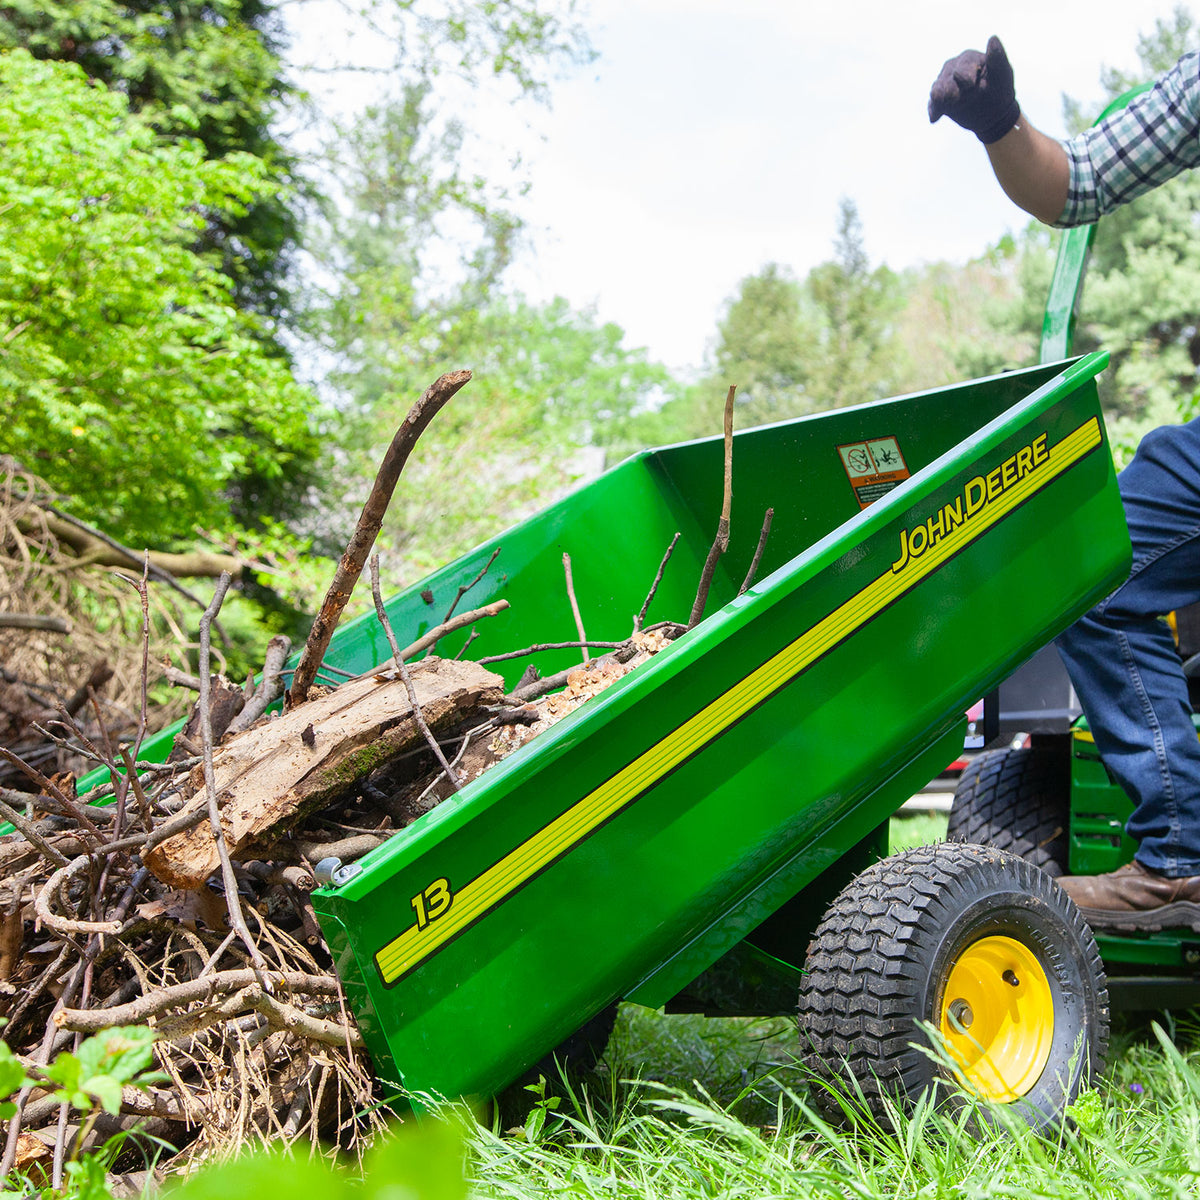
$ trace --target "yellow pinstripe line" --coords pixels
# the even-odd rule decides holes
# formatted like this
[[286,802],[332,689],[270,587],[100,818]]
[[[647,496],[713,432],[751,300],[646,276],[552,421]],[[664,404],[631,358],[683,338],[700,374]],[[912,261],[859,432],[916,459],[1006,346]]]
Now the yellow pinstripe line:
[[628,803],[796,675],[918,583],[1101,442],[1099,423],[1093,417],[1053,447],[1045,464],[1021,478],[915,559],[911,557],[898,572],[888,570],[672,732],[453,895],[450,911],[424,928],[411,926],[375,954],[384,983],[392,983]]

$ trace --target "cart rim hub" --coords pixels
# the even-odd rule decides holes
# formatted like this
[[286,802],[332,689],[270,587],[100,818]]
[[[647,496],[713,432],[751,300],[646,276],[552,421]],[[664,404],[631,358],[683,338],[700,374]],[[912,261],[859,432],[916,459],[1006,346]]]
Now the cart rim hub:
[[1036,1084],[1049,1060],[1054,1030],[1054,1002],[1047,975],[1034,951],[1012,937],[993,935],[977,940],[965,948],[952,964],[943,992],[938,1021],[939,1030],[966,1086],[987,1100],[1012,1102],[1027,1094]]

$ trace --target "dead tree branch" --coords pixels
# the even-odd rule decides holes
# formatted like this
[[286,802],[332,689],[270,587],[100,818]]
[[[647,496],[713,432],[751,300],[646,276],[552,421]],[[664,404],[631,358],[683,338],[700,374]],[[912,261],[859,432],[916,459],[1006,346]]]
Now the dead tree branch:
[[438,742],[429,727],[419,704],[413,683],[384,607],[380,584],[379,555],[375,553],[370,562],[371,588],[378,618],[391,648],[396,666],[406,690],[414,719],[455,791],[461,787],[459,777],[446,759]]
[[236,734],[246,729],[262,716],[268,706],[282,695],[285,689],[282,678],[284,665],[291,648],[291,640],[284,635],[277,635],[271,639],[265,652],[262,676],[258,685],[247,699],[242,711],[230,723],[227,733]]
[[246,924],[239,897],[237,882],[225,840],[218,803],[213,760],[213,734],[209,702],[210,674],[209,653],[209,632],[211,624],[219,610],[230,581],[229,575],[222,575],[212,601],[200,621],[200,651],[199,660],[200,690],[199,705],[203,746],[203,773],[210,827],[219,855],[230,924],[244,944],[256,969],[261,972],[266,970],[266,963]]
[[[64,867],[68,865],[68,859],[52,845],[44,839],[34,823],[24,816],[19,810],[0,798],[0,815],[9,822],[49,861],[57,867]],[[5,789],[3,794],[12,795]]]
[[63,618],[22,613],[0,613],[0,628],[8,628],[46,631],[65,635],[70,633],[69,623]]
[[524,657],[535,653],[555,650],[589,648],[593,649],[614,650],[627,645],[627,641],[614,642],[604,641],[571,641],[554,643],[540,643],[518,650],[480,658],[476,660],[481,665]]
[[510,601],[501,599],[476,610],[463,613],[432,629],[402,650],[401,657],[407,660],[435,645],[437,641],[448,634],[473,623],[478,620],[497,615],[510,607]]
[[[86,1033],[95,1033],[114,1026],[143,1023],[175,1009],[199,1002],[209,1004],[259,983],[256,971],[247,968],[219,972],[165,987],[157,988],[126,1004],[95,1010],[70,1008],[65,1005],[51,1017],[54,1029]],[[335,976],[270,970],[264,976],[275,991],[318,997],[337,998],[340,984]]]
[[443,624],[449,621],[456,607],[466,593],[482,580],[500,553],[501,548],[497,547],[489,558],[487,562],[470,583],[459,587],[455,598],[449,607],[443,619]]
[[587,665],[590,660],[586,634],[579,608],[573,582],[571,560],[570,555],[564,552],[562,557],[567,593],[575,623],[580,645],[582,649],[582,664]]
[[[116,541],[107,534],[50,504],[43,504],[48,528],[60,541],[64,541],[83,558],[99,565],[140,567],[143,560],[142,555]],[[179,555],[148,551],[151,574],[201,609],[205,607],[204,600],[179,583],[178,574],[210,576],[226,572],[240,572],[243,562],[230,556],[207,553]]]
[[768,507],[765,512],[758,542],[746,575],[737,593],[740,597],[753,584],[769,534],[773,518],[774,511],[773,507]]
[[688,623],[689,629],[695,626],[702,618],[718,560],[728,550],[732,493],[732,458],[733,410],[736,387],[731,385],[728,390],[724,412],[724,480],[722,508],[716,535],[705,562],[697,592]]
[[437,413],[471,377],[471,372],[465,370],[445,374],[432,384],[410,410],[393,437],[359,518],[355,530],[339,564],[310,632],[288,694],[288,705],[293,706],[305,700],[331,638],[374,544],[403,467],[419,438]]
[[647,611],[655,596],[667,565],[681,534],[676,531],[660,562],[657,572],[641,609],[634,619],[633,631],[637,632],[641,630]]

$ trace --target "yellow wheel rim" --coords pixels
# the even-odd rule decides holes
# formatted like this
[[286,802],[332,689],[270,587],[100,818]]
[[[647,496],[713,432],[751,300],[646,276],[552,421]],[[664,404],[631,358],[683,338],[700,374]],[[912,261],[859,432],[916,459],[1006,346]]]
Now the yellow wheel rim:
[[1020,942],[1007,936],[988,936],[973,943],[960,954],[949,971],[937,1023],[949,1051],[968,1086],[984,1098],[1000,1102],[1012,1102],[1030,1091],[1042,1074],[1049,1057],[1054,1029],[1054,1004],[1047,976],[1036,956]]

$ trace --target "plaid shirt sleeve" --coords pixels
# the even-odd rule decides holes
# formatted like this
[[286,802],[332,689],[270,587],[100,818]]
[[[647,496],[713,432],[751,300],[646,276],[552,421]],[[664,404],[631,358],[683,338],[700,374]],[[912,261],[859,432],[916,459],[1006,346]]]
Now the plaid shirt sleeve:
[[1200,162],[1200,51],[1185,55],[1146,92],[1121,111],[1064,144],[1071,169],[1067,203],[1055,226],[1066,227],[1092,223],[1115,207],[1132,200]]

